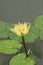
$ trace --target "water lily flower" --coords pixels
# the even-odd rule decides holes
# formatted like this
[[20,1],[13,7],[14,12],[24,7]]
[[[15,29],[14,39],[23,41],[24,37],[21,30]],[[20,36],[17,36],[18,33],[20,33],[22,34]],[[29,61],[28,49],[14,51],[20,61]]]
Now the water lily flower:
[[30,28],[30,24],[23,22],[25,23],[21,23],[19,22],[18,24],[14,24],[14,27],[10,30],[15,33],[19,36],[23,36],[27,34],[28,33]]

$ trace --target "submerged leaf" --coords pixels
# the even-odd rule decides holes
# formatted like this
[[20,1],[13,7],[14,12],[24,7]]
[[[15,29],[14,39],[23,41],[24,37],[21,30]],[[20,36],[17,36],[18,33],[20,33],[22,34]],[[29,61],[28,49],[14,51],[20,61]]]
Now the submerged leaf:
[[11,54],[15,53],[19,51],[18,49],[20,49],[22,45],[20,44],[19,43],[19,42],[12,40],[2,40],[4,41],[0,41],[0,52],[6,54]]

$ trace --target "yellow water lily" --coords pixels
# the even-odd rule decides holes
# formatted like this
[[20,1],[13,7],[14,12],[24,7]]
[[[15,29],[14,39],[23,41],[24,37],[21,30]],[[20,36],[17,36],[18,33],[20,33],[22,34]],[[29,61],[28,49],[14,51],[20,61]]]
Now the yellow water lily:
[[11,30],[11,31],[16,33],[17,35],[22,36],[26,35],[29,31],[30,27],[30,23],[28,26],[28,23],[17,23],[19,24],[14,24],[14,26]]

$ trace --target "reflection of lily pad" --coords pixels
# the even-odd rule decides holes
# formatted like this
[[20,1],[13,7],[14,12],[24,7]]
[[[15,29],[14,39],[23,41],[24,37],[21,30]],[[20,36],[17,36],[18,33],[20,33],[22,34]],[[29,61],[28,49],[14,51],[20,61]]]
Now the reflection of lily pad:
[[9,65],[35,65],[36,61],[36,57],[33,56],[32,58],[32,56],[27,58],[26,60],[25,55],[26,54],[18,54],[18,55],[13,57],[10,62]]
[[12,26],[11,23],[7,23],[3,22],[0,21],[0,38],[7,37],[9,36],[10,27]]
[[29,33],[25,36],[25,40],[31,42],[35,41],[38,37],[39,32],[38,28],[34,25],[31,25]]
[[35,23],[36,26],[41,30],[43,30],[43,15],[42,15],[38,17],[37,18],[34,23]]
[[3,40],[5,41],[0,41],[0,51],[1,53],[10,54],[15,53],[19,51],[18,49],[22,48],[21,47],[21,43],[20,45],[17,41],[11,40]]

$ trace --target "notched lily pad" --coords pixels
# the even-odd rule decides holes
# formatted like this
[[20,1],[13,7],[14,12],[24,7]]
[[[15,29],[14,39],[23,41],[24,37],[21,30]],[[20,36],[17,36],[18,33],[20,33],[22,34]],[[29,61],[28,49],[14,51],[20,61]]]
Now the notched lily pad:
[[4,41],[0,41],[0,52],[6,54],[12,54],[18,52],[22,45],[20,44],[19,43],[19,42],[12,40],[2,40]]
[[9,63],[9,65],[35,65],[36,61],[36,57],[35,56],[31,56],[26,59],[25,54],[21,53],[23,54],[18,54],[18,55],[13,57]]

